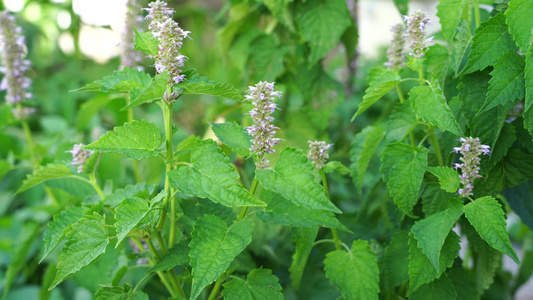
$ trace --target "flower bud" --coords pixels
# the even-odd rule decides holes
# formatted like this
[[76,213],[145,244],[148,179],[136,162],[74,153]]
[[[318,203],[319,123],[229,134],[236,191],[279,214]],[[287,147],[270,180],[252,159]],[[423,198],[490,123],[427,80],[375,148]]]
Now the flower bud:
[[317,169],[321,169],[323,168],[326,161],[329,157],[329,154],[326,152],[334,145],[332,144],[326,144],[326,142],[322,141],[308,141],[310,149],[309,148],[309,153],[308,157],[311,161],[316,167]]

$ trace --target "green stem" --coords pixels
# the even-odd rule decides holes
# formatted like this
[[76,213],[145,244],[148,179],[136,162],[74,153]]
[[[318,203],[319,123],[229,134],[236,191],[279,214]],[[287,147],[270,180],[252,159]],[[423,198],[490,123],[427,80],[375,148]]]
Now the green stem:
[[[257,188],[259,182],[258,182],[257,178],[254,178],[250,191],[251,194],[254,195]],[[248,206],[244,206],[241,210],[241,211],[237,220],[238,221],[239,221],[245,217],[248,209]]]
[[[319,170],[321,176],[323,185],[324,193],[328,199],[329,201],[330,199],[330,197],[328,189],[327,181],[324,170],[322,169]],[[337,230],[335,228],[331,228],[331,230],[334,240],[336,250],[341,250],[341,243],[338,234]]]
[[141,279],[137,284],[133,290],[132,293],[133,296],[137,290],[143,282],[151,276],[153,275],[150,273],[148,274],[147,274],[142,278]]
[[439,166],[444,166],[443,160],[440,148],[439,143],[434,132],[434,130],[433,126],[428,124],[428,129],[431,143],[435,150],[435,152]]
[[[139,167],[139,161],[137,160],[132,160],[133,171],[136,184],[137,183],[141,183],[143,181],[142,180]],[[134,120],[133,108],[129,108],[127,111],[127,122],[130,123]],[[130,99],[129,94],[124,95],[124,96],[126,100],[126,104],[129,105],[130,103]]]
[[397,92],[399,100],[400,100],[400,103],[403,103],[404,101],[404,99],[402,91],[398,83],[396,86],[396,88]]
[[218,278],[208,298],[208,300],[212,300],[216,299],[216,295],[217,296],[220,289],[224,280],[224,274]]
[[423,66],[421,64],[419,71],[419,80],[420,86],[421,86],[425,85],[425,81],[424,76]]
[[477,29],[480,25],[480,15],[479,2],[478,0],[474,0],[474,9],[475,21],[476,27]]
[[161,260],[161,257],[157,251],[152,241],[151,242],[151,238],[149,238],[145,239],[146,244],[147,243],[149,250],[151,253],[155,261],[158,262]]
[[106,197],[102,190],[98,184],[96,179],[95,177],[94,170],[93,172],[89,174],[89,176],[90,182],[92,186],[98,194],[103,201]]

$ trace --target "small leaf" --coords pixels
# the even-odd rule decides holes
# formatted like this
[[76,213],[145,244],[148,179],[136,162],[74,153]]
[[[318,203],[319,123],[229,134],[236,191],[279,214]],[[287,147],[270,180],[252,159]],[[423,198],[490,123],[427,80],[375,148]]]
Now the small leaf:
[[434,267],[436,271],[440,270],[440,253],[446,239],[450,231],[460,217],[463,213],[463,205],[457,201],[453,201],[448,209],[434,214],[424,219],[417,221],[411,229],[413,236],[417,241],[417,245],[428,258]]
[[343,297],[350,300],[355,299],[378,299],[379,287],[379,272],[376,255],[370,246],[367,241],[359,240],[353,242],[350,253],[343,250],[338,250],[328,253],[324,262],[325,266],[326,277],[341,291]]
[[115,127],[113,131],[110,131],[103,136],[97,141],[86,146],[83,149],[101,152],[114,152],[119,153],[131,159],[138,160],[156,156],[163,152],[161,147],[162,142],[159,128],[155,124],[144,121],[135,121],[123,124],[125,126]]
[[350,173],[350,169],[338,161],[330,161],[324,165],[323,171],[326,173],[332,173],[335,171],[339,172],[340,174],[345,175]]
[[291,231],[293,235],[295,242],[295,248],[290,268],[289,267],[290,277],[293,285],[296,290],[299,290],[300,285],[303,273],[310,253],[314,245],[314,243],[318,233],[318,226],[307,228],[291,227]]
[[493,198],[488,196],[486,196],[475,200],[475,201],[467,204],[464,208],[465,215],[468,220],[476,230],[483,240],[484,240],[493,248],[509,256],[519,265],[519,260],[509,240],[504,214],[500,204]]
[[190,259],[188,255],[190,249],[186,244],[182,243],[178,243],[168,250],[169,253],[162,257],[161,261],[158,262],[145,272],[150,273],[169,270],[173,269],[176,266],[180,265],[184,266],[188,264]]
[[218,123],[214,123],[208,122],[212,126],[212,130],[220,141],[226,145],[234,152],[244,157],[247,157],[251,155],[250,148],[252,144],[251,141],[252,137],[248,135],[243,127],[235,122]]
[[213,282],[224,273],[236,256],[243,251],[250,242],[252,238],[251,234],[254,224],[252,219],[246,218],[234,223],[228,228],[223,220],[217,217],[209,215],[206,215],[198,219],[194,226],[192,233],[192,239],[189,245],[191,250],[189,254],[191,258],[190,264],[192,268],[192,283],[190,299],[193,300],[197,298],[204,287]]
[[394,108],[387,122],[386,129],[386,138],[388,141],[397,142],[401,141],[407,136],[409,131],[417,124],[416,116],[413,111],[408,100],[403,103],[398,103]]
[[135,68],[133,69],[125,67],[124,70],[118,71],[114,71],[113,75],[104,77],[103,79],[95,81],[79,89],[73,90],[73,92],[82,91],[100,91],[108,93],[127,93],[136,88],[148,88],[152,80],[151,76],[148,74]]
[[194,74],[188,82],[180,83],[177,87],[183,89],[183,94],[202,94],[207,95],[218,96],[222,97],[238,102],[242,102],[244,98],[241,92],[234,87],[228,83],[218,83],[211,81],[205,77],[201,77],[200,78],[198,74]]
[[502,53],[509,50],[517,49],[516,45],[509,33],[505,21],[505,17],[503,13],[499,13],[481,24],[476,30],[473,38],[472,49],[470,53],[468,62],[462,72],[463,75],[479,70],[483,70],[488,66],[495,64]]
[[408,6],[409,0],[394,0],[394,4],[395,4],[401,16],[402,15],[408,15]]
[[437,82],[432,82],[430,86],[422,86],[414,87],[409,93],[411,105],[415,114],[425,121],[437,126],[441,131],[448,131],[458,136],[463,136],[463,133],[447,103],[442,91]]
[[314,180],[314,170],[315,168],[303,154],[301,150],[288,147],[281,152],[280,157],[274,168],[275,169],[256,169],[256,174],[257,178],[264,188],[274,191],[280,194],[297,205],[312,209],[327,210],[338,213],[342,213],[324,194],[322,186]]
[[126,106],[121,109],[123,110],[130,109],[146,103],[151,103],[155,101],[162,100],[167,89],[169,76],[167,71],[166,71],[154,77],[150,84],[148,88],[138,88],[132,91],[131,92],[130,103]]
[[144,52],[148,54],[153,57],[157,56],[159,52],[158,47],[159,43],[158,39],[154,38],[152,34],[147,32],[145,32],[139,33],[135,27],[134,28],[135,33],[134,44],[134,49],[140,51]]
[[427,160],[428,150],[423,147],[419,147],[415,148],[409,145],[402,143],[388,144],[383,151],[381,156],[382,166],[380,170],[384,174],[384,179],[387,183],[387,188],[396,205],[406,214],[411,214],[412,209],[418,200],[418,196],[425,171],[427,167]]
[[363,181],[367,168],[376,150],[384,136],[383,130],[379,127],[368,126],[356,135],[352,142],[352,147],[350,151],[350,159],[351,163],[350,167],[355,185],[360,195],[362,194]]
[[252,195],[238,183],[239,176],[234,167],[213,140],[209,140],[201,141],[197,139],[193,146],[189,149],[190,161],[179,165],[177,169],[168,173],[171,186],[188,195],[204,198],[208,198],[215,202],[229,207],[240,206],[264,206],[264,203]]
[[106,197],[104,203],[112,207],[113,208],[121,203],[123,200],[134,197],[134,196],[142,198],[146,198],[154,192],[155,186],[144,183],[140,183],[135,185],[128,185],[121,189],[117,189],[111,194]]
[[532,34],[531,30],[533,27],[533,21],[530,17],[533,13],[533,2],[526,0],[513,0],[509,2],[509,6],[505,13],[506,17],[506,22],[509,27],[509,31],[513,37],[520,49],[522,53],[526,53],[530,47],[532,43],[531,34]]
[[462,298],[457,298],[457,293],[453,284],[451,280],[445,274],[439,278],[429,283],[422,286],[408,298],[411,300],[423,300],[430,299],[449,300],[454,300]]
[[24,180],[22,185],[15,194],[18,194],[45,181],[53,179],[63,178],[73,176],[72,172],[67,166],[58,164],[49,164],[45,166],[41,166],[37,169],[34,169],[33,173],[28,175],[26,179]]
[[448,167],[439,166],[437,167],[428,167],[428,171],[437,177],[440,185],[442,189],[450,193],[456,193],[458,190],[461,184],[459,175],[457,171],[452,168]]
[[439,22],[442,27],[442,32],[448,42],[452,41],[456,33],[456,29],[463,20],[467,20],[471,19],[471,10],[474,2],[467,0],[443,0],[438,2],[437,9],[437,15],[439,18]]
[[150,298],[146,294],[138,290],[134,292],[132,288],[125,282],[123,287],[113,286],[103,286],[97,291],[95,295],[97,300],[147,300]]
[[386,94],[400,82],[401,78],[396,72],[389,70],[385,69],[381,69],[380,73],[374,80],[370,82],[369,87],[365,90],[365,94],[363,98],[363,102],[359,104],[359,107],[356,113],[352,118],[351,122],[358,116],[366,110],[378,100]]
[[222,294],[226,300],[267,300],[284,299],[282,292],[281,294],[282,286],[278,283],[279,279],[274,275],[273,275],[271,270],[261,268],[252,270],[247,276],[247,280],[246,281],[237,277],[235,277],[230,281],[224,284],[224,288]]
[[105,227],[105,223],[104,218],[96,213],[91,216],[87,216],[79,220],[76,224],[72,225],[72,230],[67,235],[67,240],[63,251],[58,260],[57,273],[55,278],[49,289],[52,289],[64,280],[70,275],[78,271],[89,264],[104,253],[109,241]]
[[54,215],[53,221],[48,223],[48,229],[44,233],[43,242],[44,240],[44,253],[40,261],[41,262],[46,258],[65,237],[67,233],[67,228],[72,224],[76,223],[83,216],[85,211],[82,207],[78,206],[71,206],[57,214]]

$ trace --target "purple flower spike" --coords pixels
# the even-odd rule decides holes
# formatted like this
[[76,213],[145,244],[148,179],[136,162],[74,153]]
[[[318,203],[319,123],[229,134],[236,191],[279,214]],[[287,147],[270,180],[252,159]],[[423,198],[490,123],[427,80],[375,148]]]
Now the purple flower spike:
[[330,149],[333,144],[326,144],[326,142],[322,141],[308,141],[310,149],[309,152],[308,159],[310,159],[312,163],[316,166],[317,169],[321,169],[323,168],[326,161],[329,158],[329,154],[326,152]]
[[71,163],[72,166],[77,166],[77,171],[78,173],[82,173],[84,168],[84,165],[87,160],[94,152],[94,151],[80,149],[86,145],[82,144],[77,144],[75,145],[74,145],[72,150],[66,151],[73,155],[73,159]]
[[410,47],[413,52],[409,54],[416,58],[420,58],[424,56],[429,47],[433,42],[432,38],[425,39],[426,32],[425,30],[427,25],[431,24],[431,20],[427,16],[425,12],[419,10],[414,12],[409,16],[405,16],[405,20],[407,24],[407,32],[406,36],[412,41]]
[[389,60],[384,65],[388,67],[391,70],[395,70],[405,66],[404,59],[405,32],[405,29],[402,22],[390,28],[393,33],[393,38],[390,46],[387,51],[387,55]]
[[459,167],[462,171],[462,173],[459,177],[464,187],[458,190],[458,194],[464,197],[467,197],[472,195],[474,179],[482,177],[479,174],[480,155],[491,155],[490,146],[481,144],[479,138],[467,137],[469,138],[461,138],[462,146],[454,148],[453,152],[459,153],[463,156],[459,159],[464,163],[461,164],[455,163],[453,168],[458,169]]

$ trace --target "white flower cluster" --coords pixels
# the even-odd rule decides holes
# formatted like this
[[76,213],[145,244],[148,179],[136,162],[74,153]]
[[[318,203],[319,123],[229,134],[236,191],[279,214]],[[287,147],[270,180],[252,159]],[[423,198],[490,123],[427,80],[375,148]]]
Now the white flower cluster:
[[308,159],[310,159],[312,163],[316,166],[317,169],[321,169],[323,168],[326,161],[329,157],[329,154],[326,152],[334,145],[332,144],[326,144],[326,142],[322,141],[308,141],[309,147],[310,147],[309,152]]
[[405,29],[403,23],[399,23],[392,27],[391,30],[393,33],[393,38],[390,46],[387,51],[388,61],[384,65],[388,67],[391,70],[395,70],[400,68],[405,65],[404,60],[405,33]]
[[433,36],[425,40],[426,30],[426,26],[431,24],[431,20],[427,18],[427,14],[419,10],[414,12],[409,16],[404,16],[407,26],[407,34],[404,36],[407,37],[412,41],[410,47],[413,52],[410,53],[410,55],[416,58],[420,58],[424,56],[429,46],[433,44]]
[[138,68],[139,63],[142,59],[142,53],[134,49],[133,45],[135,36],[134,27],[138,28],[142,18],[138,13],[140,10],[140,6],[137,0],[126,0],[126,6],[125,25],[122,32],[121,51],[121,68]]
[[469,138],[460,138],[462,145],[459,147],[454,147],[453,153],[459,153],[463,156],[460,159],[463,163],[455,163],[453,168],[458,169],[459,167],[462,171],[460,177],[463,187],[458,190],[458,193],[464,197],[472,196],[474,179],[482,177],[479,174],[480,154],[491,155],[490,146],[481,144],[479,138],[467,137]]

